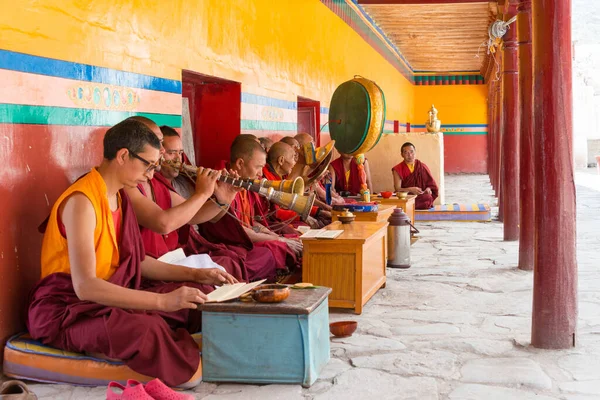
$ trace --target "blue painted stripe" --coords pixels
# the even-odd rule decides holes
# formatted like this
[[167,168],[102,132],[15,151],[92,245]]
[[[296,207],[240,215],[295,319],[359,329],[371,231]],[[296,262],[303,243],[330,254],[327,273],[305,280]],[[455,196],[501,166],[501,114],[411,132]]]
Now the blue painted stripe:
[[254,104],[275,107],[294,110],[297,110],[297,102],[295,102],[273,98],[265,96],[257,95],[249,93],[241,92],[241,103]]
[[320,113],[323,114],[328,114],[329,112],[329,108],[325,107],[320,107]]
[[90,65],[71,62],[9,51],[0,49],[0,68],[10,70],[76,80],[102,83],[120,86],[129,87],[174,93],[181,93],[182,89],[181,81],[155,77],[151,76]]

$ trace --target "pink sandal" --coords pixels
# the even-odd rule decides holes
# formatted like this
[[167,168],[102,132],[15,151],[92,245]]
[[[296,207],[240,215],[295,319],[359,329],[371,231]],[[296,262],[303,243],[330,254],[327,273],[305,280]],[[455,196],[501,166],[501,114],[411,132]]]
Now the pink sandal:
[[[106,393],[106,400],[153,400],[153,397],[148,394],[144,389],[143,385],[129,386],[129,380],[126,387],[117,382],[109,382]],[[119,394],[114,391],[114,389],[119,389],[123,392]]]
[[143,386],[145,390],[146,393],[156,400],[194,400],[194,396],[186,394],[177,392],[171,389],[158,379],[153,379],[144,386],[140,382],[133,380],[127,380],[127,387],[138,387]]

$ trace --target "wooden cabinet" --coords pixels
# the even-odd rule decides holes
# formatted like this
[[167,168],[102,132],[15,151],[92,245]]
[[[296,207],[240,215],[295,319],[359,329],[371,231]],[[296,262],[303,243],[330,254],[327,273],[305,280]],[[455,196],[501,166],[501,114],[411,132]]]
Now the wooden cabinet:
[[330,307],[352,308],[356,314],[362,314],[363,305],[386,283],[386,246],[387,222],[355,222],[343,226],[339,221],[331,224],[325,229],[343,229],[344,233],[334,239],[303,239],[304,250],[303,255],[302,280],[320,286],[326,286],[332,288],[329,300]]

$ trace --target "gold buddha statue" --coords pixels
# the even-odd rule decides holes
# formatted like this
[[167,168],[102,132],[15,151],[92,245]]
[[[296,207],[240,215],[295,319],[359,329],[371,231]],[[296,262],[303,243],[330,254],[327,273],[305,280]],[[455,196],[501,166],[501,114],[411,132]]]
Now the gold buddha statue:
[[427,132],[432,133],[436,133],[440,131],[441,125],[441,121],[437,119],[437,116],[438,112],[432,103],[432,106],[428,113],[428,117],[429,117],[425,124],[426,126]]

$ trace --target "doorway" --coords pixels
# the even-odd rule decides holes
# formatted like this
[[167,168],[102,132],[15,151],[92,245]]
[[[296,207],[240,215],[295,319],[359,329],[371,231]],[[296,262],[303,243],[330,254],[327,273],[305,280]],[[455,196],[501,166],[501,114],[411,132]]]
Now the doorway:
[[320,103],[321,102],[301,97],[297,97],[297,109],[298,133],[309,133],[313,138],[316,146],[320,146]]
[[241,132],[241,83],[235,82],[184,70],[182,74],[182,97],[187,99],[189,106],[189,111],[195,154],[195,161],[197,166],[213,168],[221,164],[222,160],[229,160],[229,152],[231,143]]

